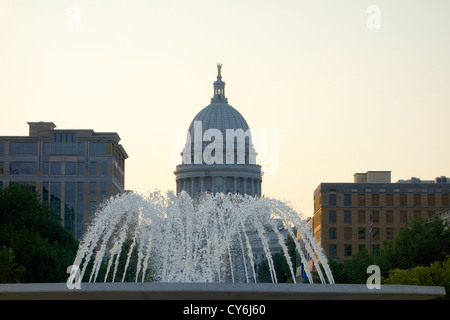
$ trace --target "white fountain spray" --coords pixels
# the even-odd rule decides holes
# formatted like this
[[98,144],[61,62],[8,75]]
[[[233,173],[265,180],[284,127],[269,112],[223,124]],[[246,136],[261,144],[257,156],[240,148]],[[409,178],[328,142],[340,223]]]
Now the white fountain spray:
[[[245,195],[203,194],[193,201],[185,191],[175,197],[171,192],[164,196],[158,191],[144,195],[129,193],[120,195],[108,200],[97,213],[90,227],[81,241],[74,264],[82,267],[81,278],[89,270],[88,282],[95,282],[103,271],[103,281],[120,281],[124,282],[128,273],[135,273],[135,281],[180,282],[257,282],[257,269],[255,265],[255,246],[262,248],[268,263],[271,278],[274,283],[278,282],[273,258],[273,241],[277,242],[277,248],[285,256],[292,279],[296,283],[295,267],[285,243],[287,234],[294,242],[296,251],[310,283],[313,283],[312,271],[307,268],[308,262],[305,256],[309,256],[322,283],[335,283],[325,255],[299,214],[284,202],[275,199],[250,197]],[[130,247],[124,250],[125,242]],[[284,235],[280,230],[285,230]]]

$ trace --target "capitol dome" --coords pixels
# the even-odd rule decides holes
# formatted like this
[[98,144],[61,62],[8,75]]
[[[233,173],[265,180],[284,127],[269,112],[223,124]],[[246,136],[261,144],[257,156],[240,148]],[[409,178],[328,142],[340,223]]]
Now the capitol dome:
[[201,192],[243,193],[254,196],[261,196],[261,167],[256,164],[256,152],[252,143],[249,127],[245,119],[236,109],[229,105],[225,93],[225,82],[222,81],[221,70],[222,65],[218,64],[218,72],[217,79],[214,83],[214,94],[209,105],[202,109],[191,122],[189,128],[185,146],[181,154],[183,163],[177,166],[175,173],[177,184],[177,194],[184,190],[194,197]]
[[245,133],[245,131],[249,130],[249,126],[243,116],[234,108],[227,103],[220,103],[214,102],[209,105],[200,111],[194,118],[191,123],[189,127],[189,133],[191,134],[191,138],[194,134],[194,121],[202,121],[202,135],[208,128],[215,128],[221,131],[225,138],[226,133],[226,129],[242,129]]

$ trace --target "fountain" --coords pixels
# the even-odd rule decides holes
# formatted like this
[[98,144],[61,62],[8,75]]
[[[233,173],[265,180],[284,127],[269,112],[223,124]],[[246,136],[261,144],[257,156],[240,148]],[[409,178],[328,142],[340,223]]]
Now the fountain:
[[[292,279],[296,281],[296,273],[285,243],[286,239],[279,230],[282,229],[294,240],[297,253],[303,266],[307,266],[306,253],[311,258],[322,284],[334,282],[325,254],[297,212],[284,202],[275,199],[252,197],[246,195],[202,194],[194,201],[185,191],[176,196],[170,192],[165,196],[156,191],[145,195],[130,193],[119,195],[106,201],[96,215],[93,222],[81,241],[74,265],[80,268],[82,281],[95,282],[113,282],[120,281],[178,283],[212,283],[235,282],[254,283],[258,282],[254,256],[255,244],[262,246],[269,266],[270,276],[274,284],[277,280],[271,249],[273,240],[278,241],[277,247],[281,248],[288,264]],[[313,283],[313,276],[310,269],[304,268],[309,283]],[[99,281],[99,274],[103,267],[103,279]]]
[[[131,193],[121,194],[105,202],[94,218],[90,227],[83,237],[73,264],[66,269],[70,275],[65,283],[0,284],[0,299],[134,299],[161,300],[231,300],[352,299],[429,299],[445,295],[445,288],[439,287],[395,285],[384,285],[374,290],[363,284],[335,284],[324,253],[299,215],[287,204],[279,200],[238,195],[202,194],[193,201],[187,193],[163,195],[158,191],[142,195]],[[305,268],[307,284],[278,283],[271,249],[280,248],[286,259],[293,281],[296,281],[295,268],[285,244],[285,234],[293,239],[298,256],[297,261],[307,266],[306,256],[311,259],[320,283],[314,285],[312,271]],[[255,250],[263,250],[268,263],[272,283],[258,283]],[[181,314],[187,305],[182,302],[176,306],[170,304],[170,310],[175,314]]]

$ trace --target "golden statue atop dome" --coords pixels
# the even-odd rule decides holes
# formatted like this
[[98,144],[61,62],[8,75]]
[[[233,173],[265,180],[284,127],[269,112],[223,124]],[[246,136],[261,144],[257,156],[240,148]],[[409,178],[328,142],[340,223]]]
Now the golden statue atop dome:
[[217,62],[218,76],[221,76],[221,72],[222,64],[218,63]]

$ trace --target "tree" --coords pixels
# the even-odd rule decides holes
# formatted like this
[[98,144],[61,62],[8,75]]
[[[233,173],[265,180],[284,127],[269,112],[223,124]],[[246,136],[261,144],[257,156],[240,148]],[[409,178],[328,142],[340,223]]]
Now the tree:
[[[0,247],[11,249],[15,256],[14,261],[18,266],[22,266],[26,271],[19,277],[21,282],[65,282],[67,278],[66,268],[73,262],[77,249],[77,242],[70,233],[65,230],[58,221],[54,220],[54,214],[47,205],[42,204],[39,200],[39,196],[34,192],[25,189],[19,186],[12,186],[0,191]],[[9,254],[9,259],[0,259],[1,268],[6,268],[10,262],[11,254]],[[9,281],[18,281],[17,277],[10,275]]]
[[367,277],[367,267],[371,265],[375,264],[375,257],[373,254],[369,254],[366,249],[362,249],[356,254],[352,258],[352,259],[345,263],[338,263],[330,261],[330,267],[332,271],[334,279],[336,283],[353,283],[357,284],[366,283]]
[[15,257],[12,249],[4,246],[0,250],[0,283],[8,283],[19,282],[22,275],[26,270],[24,266],[18,265],[14,260]]
[[397,284],[412,285],[435,286],[444,286],[446,290],[448,299],[450,291],[450,256],[448,256],[443,262],[439,261],[433,263],[429,266],[417,266],[410,269],[404,270],[397,268],[389,271],[389,277],[384,280],[384,284]]
[[383,248],[377,258],[377,263],[384,272],[383,276],[387,276],[387,271],[395,268],[406,269],[413,268],[420,265],[427,266],[436,261],[444,261],[447,255],[450,255],[450,229],[447,223],[436,217],[430,220],[420,219],[415,219],[409,222],[406,227],[402,229],[398,236],[394,241],[385,243]]
[[[272,259],[278,283],[293,282],[292,275],[290,270],[289,265],[283,251],[281,251],[272,255]],[[258,266],[257,272],[258,274],[258,282],[272,282],[272,278],[270,273],[268,261],[264,259]],[[296,252],[295,243],[293,239],[289,236],[288,236],[285,243],[288,249],[288,253],[291,261],[294,274],[296,271]]]
[[[444,261],[447,255],[450,255],[450,229],[448,224],[436,217],[430,220],[420,219],[416,219],[409,221],[396,238],[392,241],[384,243],[383,248],[370,254],[363,250],[354,255],[351,260],[344,263],[329,263],[336,283],[366,283],[367,277],[366,271],[368,266],[372,265],[376,265],[380,267],[382,277],[387,278],[391,276],[390,271],[396,269],[401,270],[393,274],[398,278],[404,276],[404,270],[414,268],[418,266],[428,266],[437,261]],[[416,272],[421,271],[417,268]]]

